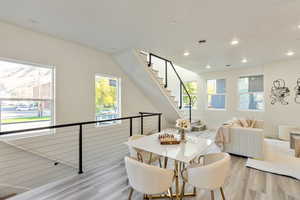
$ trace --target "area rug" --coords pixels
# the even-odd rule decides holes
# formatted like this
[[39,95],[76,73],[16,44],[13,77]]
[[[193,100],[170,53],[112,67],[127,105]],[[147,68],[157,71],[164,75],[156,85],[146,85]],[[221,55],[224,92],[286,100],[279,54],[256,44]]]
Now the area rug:
[[297,179],[300,180],[300,158],[298,158],[294,157],[294,150],[290,149],[289,146],[289,142],[272,139],[265,139],[265,156],[264,160],[248,159],[246,165],[247,167],[254,168],[259,170],[276,174],[281,175],[292,177]]

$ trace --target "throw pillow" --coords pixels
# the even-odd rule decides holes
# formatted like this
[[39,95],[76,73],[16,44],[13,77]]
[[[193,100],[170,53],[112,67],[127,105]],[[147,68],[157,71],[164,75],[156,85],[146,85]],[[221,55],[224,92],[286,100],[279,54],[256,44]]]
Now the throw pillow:
[[246,128],[250,127],[249,126],[247,122],[248,121],[244,119],[240,119],[240,123],[242,124],[242,127]]
[[232,127],[242,127],[242,126],[239,120],[234,120],[232,124]]
[[252,128],[254,128],[256,123],[256,120],[252,120],[252,122],[250,126]]

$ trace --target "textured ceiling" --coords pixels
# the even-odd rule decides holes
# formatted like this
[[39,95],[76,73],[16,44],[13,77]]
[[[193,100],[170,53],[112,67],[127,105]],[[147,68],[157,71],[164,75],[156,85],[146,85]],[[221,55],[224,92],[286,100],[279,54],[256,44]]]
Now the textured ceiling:
[[[208,64],[212,66],[211,70],[224,70],[229,63],[233,67],[255,66],[283,59],[289,59],[285,54],[289,49],[296,52],[295,57],[300,56],[300,31],[297,27],[300,23],[300,0],[253,0],[249,1],[233,0],[222,1],[218,0],[153,0],[149,1],[143,0],[91,0],[87,1],[73,0],[1,0],[0,15],[0,20],[16,24],[36,31],[43,32],[65,39],[78,42],[111,53],[130,48],[140,49],[150,51],[173,60],[177,64],[197,72],[208,71],[204,68]],[[238,38],[240,42],[237,46],[231,46],[230,41],[234,38]],[[242,65],[241,61],[244,57],[248,58],[248,63]],[[199,46],[198,41],[204,39],[208,41]],[[182,56],[184,51],[189,51],[190,55],[186,57]]]

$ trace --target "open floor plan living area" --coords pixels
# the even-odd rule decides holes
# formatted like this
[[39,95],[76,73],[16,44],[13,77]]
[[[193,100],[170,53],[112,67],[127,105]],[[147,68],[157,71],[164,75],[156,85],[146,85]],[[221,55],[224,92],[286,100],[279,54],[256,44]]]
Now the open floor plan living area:
[[88,1],[70,0],[0,0],[0,200],[237,200],[300,200],[300,0],[254,0],[250,1],[230,0],[225,1],[207,0],[92,0]]

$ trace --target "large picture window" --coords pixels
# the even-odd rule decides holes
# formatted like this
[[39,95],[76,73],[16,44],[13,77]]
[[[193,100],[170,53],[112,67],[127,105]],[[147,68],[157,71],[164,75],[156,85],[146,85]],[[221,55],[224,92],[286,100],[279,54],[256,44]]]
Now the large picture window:
[[0,131],[7,131],[53,125],[54,116],[54,100],[53,96],[54,86],[54,71],[53,67],[42,67],[37,65],[14,62],[10,61],[0,60],[0,118],[1,116],[0,125]]
[[[185,82],[185,86],[187,90],[191,97],[191,101],[192,109],[197,109],[197,96],[198,90],[197,81],[188,81],[190,82]],[[183,90],[183,104],[184,108],[188,109],[190,105],[189,99],[187,94],[186,93],[184,89]]]
[[[120,79],[113,77],[98,75],[96,75],[95,82],[95,88],[96,116],[96,120],[101,120],[112,119],[116,118],[121,117],[120,85]],[[112,121],[110,122],[106,122],[101,124],[101,125],[117,123],[120,123],[120,121]]]
[[226,80],[224,79],[215,79],[211,80],[207,80],[207,107],[210,109],[225,109],[226,107]]
[[242,110],[255,110],[260,111],[264,110],[264,76],[262,75],[256,75],[252,76],[244,76],[240,77],[238,82],[239,102],[239,109]]

